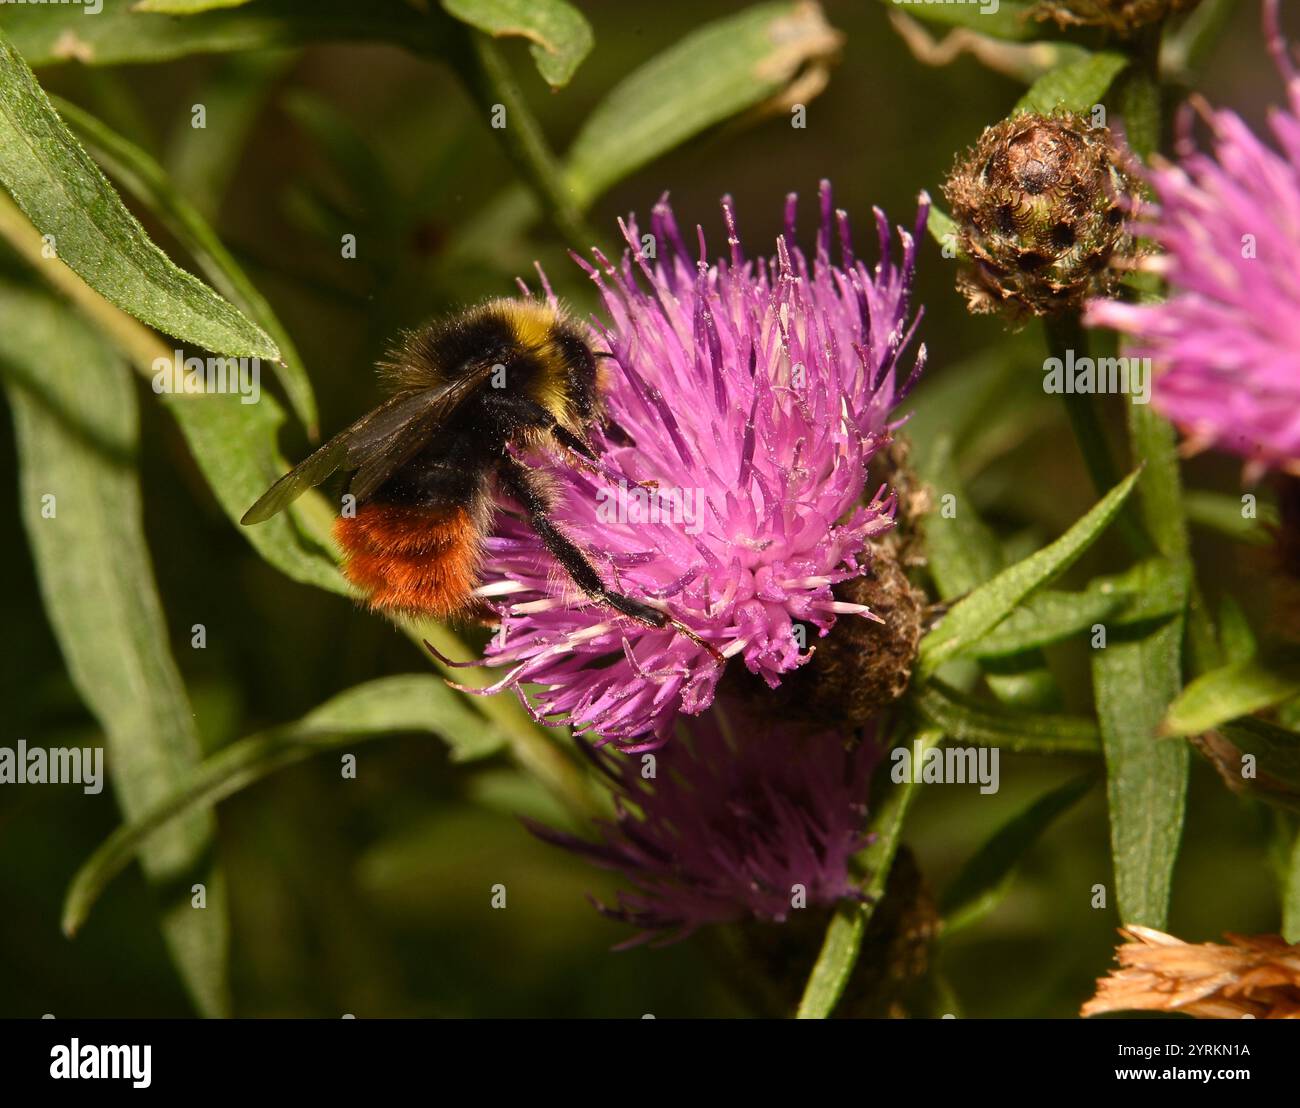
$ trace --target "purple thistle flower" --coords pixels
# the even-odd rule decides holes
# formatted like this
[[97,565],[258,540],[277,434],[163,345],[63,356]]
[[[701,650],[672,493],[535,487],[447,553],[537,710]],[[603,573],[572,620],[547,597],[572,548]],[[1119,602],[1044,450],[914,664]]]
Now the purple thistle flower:
[[[811,656],[797,622],[828,633],[838,615],[874,618],[864,606],[838,602],[831,587],[870,569],[870,541],[893,525],[894,497],[882,488],[865,504],[866,464],[890,436],[890,412],[911,387],[925,361],[923,345],[910,368],[900,364],[921,316],[908,317],[917,238],[900,228],[902,264],[891,260],[892,235],[883,213],[875,211],[881,257],[873,270],[853,256],[846,213],[833,211],[828,183],[820,189],[821,223],[812,266],[794,244],[795,196],[786,199],[786,230],[774,259],[744,259],[730,199],[722,201],[731,256],[709,265],[702,230],[698,231],[698,261],[691,257],[665,198],[653,210],[650,259],[635,221],[620,225],[630,248],[617,264],[593,250],[599,269],[577,259],[600,290],[608,322],[596,324],[597,345],[610,355],[605,402],[610,424],[592,434],[605,476],[555,465],[556,519],[618,591],[666,610],[697,637],[633,622],[582,596],[523,522],[504,516],[488,545],[480,596],[500,604],[504,631],[487,650],[487,662],[511,670],[491,691],[512,686],[540,721],[572,724],[635,751],[666,742],[678,713],[697,714],[709,707],[726,658],[738,657],[772,686]],[[838,231],[841,263],[830,261],[832,226]],[[923,194],[915,234],[921,235],[929,206]]]
[[1149,175],[1160,203],[1140,228],[1166,251],[1156,264],[1171,286],[1167,302],[1142,306],[1097,300],[1088,305],[1087,323],[1112,327],[1135,336],[1130,353],[1152,358],[1156,369],[1153,403],[1188,436],[1187,452],[1212,447],[1246,457],[1248,481],[1273,468],[1300,474],[1300,275],[1295,262],[1300,253],[1300,79],[1280,32],[1277,0],[1265,0],[1265,24],[1271,50],[1287,84],[1291,110],[1274,109],[1269,121],[1281,153],[1264,144],[1233,111],[1202,111],[1213,134],[1213,155],[1195,149],[1187,113],[1177,165],[1161,164]]
[[842,737],[829,731],[806,735],[746,718],[740,735],[740,716],[732,720],[715,708],[681,727],[683,734],[657,755],[654,781],[643,780],[641,759],[599,753],[580,741],[582,747],[614,782],[616,817],[595,823],[599,838],[595,842],[524,820],[532,833],[603,868],[621,873],[632,888],[618,892],[614,905],[592,902],[601,913],[641,929],[615,949],[624,949],[657,938],[656,946],[681,940],[703,925],[749,919],[783,923],[798,901],[806,909],[864,896],[850,876],[849,859],[867,844],[865,797],[880,751],[872,735],[848,749]]

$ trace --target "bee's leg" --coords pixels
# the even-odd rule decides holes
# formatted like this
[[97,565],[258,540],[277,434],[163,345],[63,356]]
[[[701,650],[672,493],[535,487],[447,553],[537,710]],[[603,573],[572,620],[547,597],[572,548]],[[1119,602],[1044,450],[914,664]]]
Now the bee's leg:
[[525,508],[531,525],[548,550],[583,591],[625,615],[649,626],[659,628],[670,626],[705,649],[719,665],[725,664],[725,658],[718,649],[684,624],[658,609],[612,590],[607,587],[582,551],[557,528],[550,516],[550,506],[545,492],[531,472],[525,466],[507,457],[500,465],[499,471],[502,488]]
[[548,550],[581,589],[594,598],[602,601],[621,613],[652,627],[665,627],[671,620],[666,613],[609,589],[581,550],[561,532],[550,517],[550,505],[544,492],[531,471],[508,457],[501,464],[499,470],[503,489],[523,506],[528,515],[529,522]]

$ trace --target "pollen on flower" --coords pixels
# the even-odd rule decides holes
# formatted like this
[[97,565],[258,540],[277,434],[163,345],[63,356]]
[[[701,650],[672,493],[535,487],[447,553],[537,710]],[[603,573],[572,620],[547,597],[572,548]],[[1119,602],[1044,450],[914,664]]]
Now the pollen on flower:
[[488,664],[510,668],[500,687],[514,687],[541,722],[569,724],[635,751],[665,743],[679,714],[697,715],[710,705],[721,674],[718,657],[743,666],[772,686],[809,659],[813,644],[841,619],[876,619],[868,608],[837,597],[835,587],[865,574],[872,563],[872,541],[891,528],[896,497],[886,488],[867,490],[866,466],[897,426],[893,412],[922,370],[924,346],[908,357],[920,316],[909,303],[917,242],[929,208],[923,195],[914,232],[898,229],[901,259],[893,258],[895,238],[882,212],[874,212],[880,257],[870,266],[854,254],[847,213],[833,209],[829,185],[822,184],[820,228],[811,262],[795,244],[795,197],[786,200],[786,229],[772,258],[744,256],[733,204],[722,201],[729,254],[710,262],[702,229],[690,251],[665,198],[651,213],[652,258],[634,219],[622,225],[628,248],[618,261],[593,251],[594,264],[579,259],[602,296],[603,320],[595,324],[596,347],[607,356],[606,420],[591,436],[605,473],[554,466],[558,524],[621,593],[666,611],[678,625],[657,629],[635,623],[577,593],[527,525],[506,513],[486,545],[481,595],[497,605],[503,628],[485,652]]

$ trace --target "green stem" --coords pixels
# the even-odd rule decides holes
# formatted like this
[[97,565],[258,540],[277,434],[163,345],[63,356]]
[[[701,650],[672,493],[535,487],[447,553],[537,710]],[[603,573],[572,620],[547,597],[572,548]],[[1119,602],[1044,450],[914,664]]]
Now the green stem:
[[[894,785],[868,825],[873,840],[851,862],[854,872],[869,874],[863,889],[866,898],[861,902],[841,905],[829,924],[824,942],[797,1009],[797,1018],[828,1018],[842,995],[859,957],[863,936],[877,904],[883,896],[894,858],[901,843],[905,817],[919,790],[919,783],[909,780]],[[917,731],[906,728],[902,740],[919,759],[943,741],[943,733],[933,727]]]
[[500,116],[500,127],[493,118],[493,130],[499,137],[506,153],[523,179],[535,193],[549,221],[570,247],[584,253],[597,241],[585,220],[559,160],[549,146],[540,125],[528,105],[503,54],[491,37],[477,31],[465,30],[466,50],[453,52],[454,63],[481,109],[491,115]]
[[[1072,430],[1097,493],[1103,496],[1118,484],[1122,475],[1112,453],[1095,401],[1091,395],[1063,391],[1061,395]],[[1089,348],[1088,336],[1076,314],[1072,314],[1044,319],[1049,354],[1066,364],[1068,352],[1073,351],[1076,358],[1087,356]],[[1152,553],[1152,543],[1137,522],[1131,507],[1125,506],[1116,521],[1117,528],[1137,556],[1146,557]]]

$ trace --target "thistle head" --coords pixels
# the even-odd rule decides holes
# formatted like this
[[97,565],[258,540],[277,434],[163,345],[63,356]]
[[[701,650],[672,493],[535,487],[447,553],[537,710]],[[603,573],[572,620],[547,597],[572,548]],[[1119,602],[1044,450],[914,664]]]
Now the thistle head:
[[1086,299],[1113,295],[1120,275],[1114,262],[1135,252],[1135,243],[1125,224],[1139,194],[1139,179],[1127,166],[1130,156],[1105,127],[1093,127],[1086,117],[1062,112],[1049,116],[1023,112],[986,129],[973,149],[959,159],[943,188],[958,226],[958,246],[964,258],[957,285],[975,313],[1003,312],[1016,320],[1080,309]]

